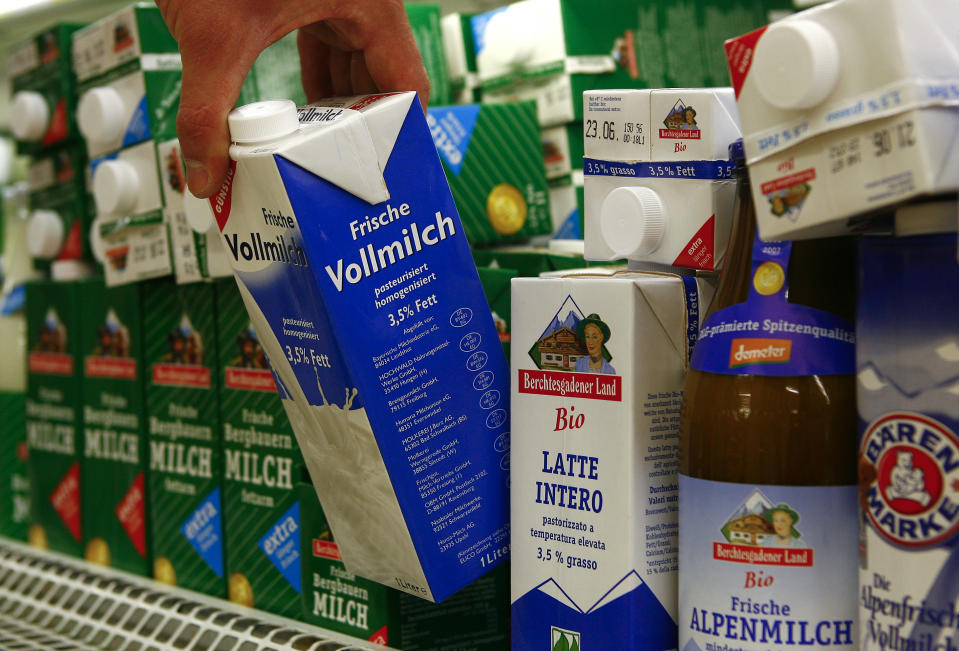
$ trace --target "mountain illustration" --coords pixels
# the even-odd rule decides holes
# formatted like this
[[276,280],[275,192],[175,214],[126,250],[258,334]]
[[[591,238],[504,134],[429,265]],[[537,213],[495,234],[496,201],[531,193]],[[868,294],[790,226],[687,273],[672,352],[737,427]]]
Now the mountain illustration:
[[726,521],[731,521],[750,514],[763,515],[767,510],[771,509],[774,505],[759,489],[755,489],[746,500],[744,500],[733,514],[732,513]]
[[[575,331],[576,327],[580,320],[585,318],[583,313],[570,295],[568,296],[554,315],[546,329],[541,334],[540,339],[549,335],[564,327],[568,327]],[[565,315],[561,319],[559,315]]]
[[698,645],[694,640],[690,639],[683,649],[683,651],[702,651]]
[[686,106],[681,99],[677,99],[676,103],[674,105],[669,113],[671,115],[677,113],[681,113],[685,110]]

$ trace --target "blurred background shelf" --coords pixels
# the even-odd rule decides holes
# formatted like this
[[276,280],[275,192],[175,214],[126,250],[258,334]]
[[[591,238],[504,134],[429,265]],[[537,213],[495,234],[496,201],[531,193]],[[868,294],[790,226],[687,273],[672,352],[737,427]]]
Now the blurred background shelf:
[[169,649],[192,651],[258,651],[262,650],[335,651],[383,650],[388,648],[295,621],[252,610],[200,594],[167,586],[135,576],[95,566],[58,554],[40,551],[0,537],[0,648],[23,651],[109,649],[120,651],[157,651]]

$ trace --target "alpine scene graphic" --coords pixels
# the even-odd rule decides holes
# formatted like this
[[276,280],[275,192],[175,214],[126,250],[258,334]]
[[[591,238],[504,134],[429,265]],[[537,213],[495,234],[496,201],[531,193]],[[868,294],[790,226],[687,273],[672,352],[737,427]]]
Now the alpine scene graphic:
[[267,391],[276,391],[277,387],[272,371],[256,332],[251,323],[241,329],[235,338],[236,348],[235,354],[228,367],[224,369],[225,387],[232,389]]
[[211,387],[211,378],[210,369],[202,365],[204,348],[203,336],[195,329],[187,315],[183,314],[178,324],[167,335],[167,350],[158,362],[152,365],[153,384],[207,388]]
[[85,375],[89,377],[98,377],[135,380],[137,376],[137,366],[136,359],[130,356],[131,341],[129,328],[121,322],[115,311],[111,308],[107,312],[104,320],[96,329],[94,346],[84,361]]
[[696,119],[697,112],[694,107],[685,104],[682,99],[678,99],[663,121],[664,128],[659,129],[659,137],[669,139],[701,139],[701,131]]
[[520,392],[547,395],[555,395],[620,401],[622,394],[622,382],[613,364],[613,357],[607,345],[613,338],[612,327],[597,313],[584,314],[571,295],[567,297],[549,321],[542,333],[529,350],[528,354],[538,370],[519,369]]
[[55,309],[51,307],[47,312],[39,328],[38,336],[35,344],[29,355],[28,363],[30,372],[55,375],[71,375],[73,371],[73,357],[67,351],[68,332]]
[[718,540],[713,542],[713,558],[717,560],[758,565],[813,567],[813,550],[803,538],[800,524],[801,514],[787,503],[771,501],[760,489],[754,489],[732,514],[728,515],[718,531],[725,542]]

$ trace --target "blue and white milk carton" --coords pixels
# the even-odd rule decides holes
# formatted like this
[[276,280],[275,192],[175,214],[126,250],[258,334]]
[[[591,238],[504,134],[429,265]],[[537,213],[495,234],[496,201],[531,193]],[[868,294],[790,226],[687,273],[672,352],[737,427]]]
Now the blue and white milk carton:
[[429,600],[440,601],[504,561],[508,554],[508,381],[506,360],[423,112],[414,92],[332,100],[298,109],[289,101],[258,102],[230,113],[232,166],[226,184],[209,200],[251,320],[274,372],[275,381],[339,548],[349,571]]
[[596,273],[589,271],[548,278],[513,279],[511,352],[513,435],[511,458],[511,626],[513,649],[562,649],[671,650],[677,648],[678,536],[678,427],[688,356],[698,334],[700,318],[713,293],[709,284],[696,277],[644,272]]
[[859,612],[861,649],[946,650],[959,648],[959,375],[959,262],[957,258],[957,204],[954,200],[914,203],[896,211],[896,237],[863,237],[860,241],[860,286],[857,313],[857,399],[860,422],[860,559]]

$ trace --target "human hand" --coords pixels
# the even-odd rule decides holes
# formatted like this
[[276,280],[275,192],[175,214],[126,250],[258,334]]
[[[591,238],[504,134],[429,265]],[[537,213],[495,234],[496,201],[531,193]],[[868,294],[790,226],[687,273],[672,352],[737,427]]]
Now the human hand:
[[217,190],[225,179],[228,163],[229,132],[226,117],[236,103],[243,82],[260,51],[299,27],[298,42],[304,91],[310,103],[326,97],[396,90],[416,90],[425,108],[429,93],[429,82],[401,0],[155,0],[182,54],[183,76],[177,130],[187,170],[187,183],[194,196],[207,197]]

